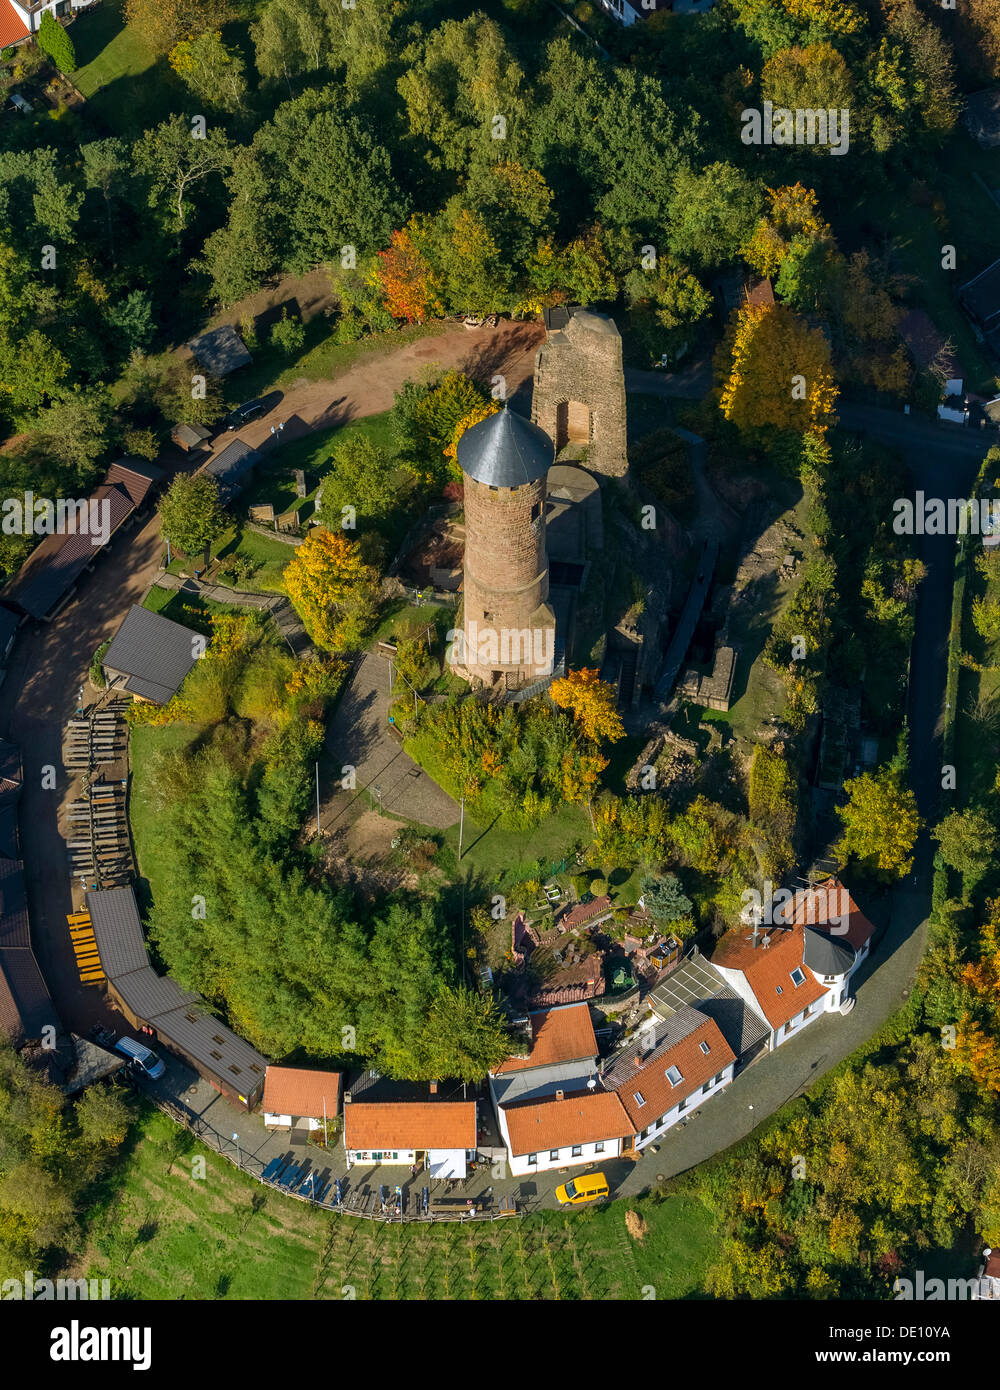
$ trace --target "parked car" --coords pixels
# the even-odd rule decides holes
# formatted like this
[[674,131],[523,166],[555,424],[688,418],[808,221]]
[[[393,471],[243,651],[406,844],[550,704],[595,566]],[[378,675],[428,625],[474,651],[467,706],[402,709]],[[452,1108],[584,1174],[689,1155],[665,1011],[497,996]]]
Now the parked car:
[[243,404],[231,411],[226,421],[228,431],[238,430],[255,418],[264,413],[267,408],[266,403],[260,399],[256,399]]
[[601,1171],[591,1174],[585,1174],[557,1187],[555,1193],[557,1200],[561,1205],[570,1204],[577,1205],[609,1197],[609,1186],[605,1176]]
[[137,1069],[142,1071],[152,1080],[158,1079],[165,1074],[165,1064],[154,1052],[129,1037],[121,1037],[115,1044],[115,1048],[126,1057]]

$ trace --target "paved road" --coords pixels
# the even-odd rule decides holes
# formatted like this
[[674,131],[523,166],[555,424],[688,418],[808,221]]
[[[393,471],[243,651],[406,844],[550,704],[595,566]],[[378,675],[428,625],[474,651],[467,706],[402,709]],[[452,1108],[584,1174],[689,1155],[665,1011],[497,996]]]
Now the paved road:
[[[325,742],[325,757],[321,766],[322,784],[330,791],[321,809],[320,823],[325,831],[335,831],[347,824],[353,812],[380,804],[375,788],[380,788],[382,809],[441,830],[458,822],[459,806],[404,752],[399,737],[391,733],[388,721],[389,697],[388,693],[389,667],[387,659],[371,651],[362,656],[328,726]],[[340,784],[345,765],[355,768],[356,789],[344,790]]]

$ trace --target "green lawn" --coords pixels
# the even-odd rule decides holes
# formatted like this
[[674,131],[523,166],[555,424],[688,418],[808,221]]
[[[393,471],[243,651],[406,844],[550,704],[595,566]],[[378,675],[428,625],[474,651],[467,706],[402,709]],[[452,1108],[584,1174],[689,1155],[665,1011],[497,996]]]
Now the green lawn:
[[[245,508],[270,503],[278,515],[294,509],[309,517],[314,509],[314,500],[323,477],[329,470],[329,459],[334,441],[358,437],[367,438],[392,457],[396,452],[396,442],[390,424],[390,412],[382,412],[345,425],[317,431],[293,441],[266,455],[256,467],[251,485],[241,496],[240,505]],[[307,493],[304,498],[297,498],[294,472],[298,468],[305,473]]]
[[[111,1277],[113,1298],[228,1300],[405,1299],[464,1300],[642,1300],[651,1285],[658,1300],[698,1296],[714,1249],[714,1220],[702,1204],[686,1193],[632,1203],[648,1225],[641,1243],[626,1234],[624,1202],[575,1212],[548,1212],[518,1220],[462,1225],[384,1225],[325,1213],[265,1188],[199,1145],[193,1135],[143,1104],[127,1152],[89,1205],[86,1220],[87,1249],[73,1269],[90,1277]],[[192,1177],[193,1158],[206,1155],[206,1178]]]
[[[139,725],[130,730],[129,746],[132,774],[129,799],[129,817],[141,879],[139,895],[143,906],[148,906],[149,894],[148,884],[161,878],[167,867],[163,862],[157,825],[158,813],[155,798],[151,793],[155,781],[149,765],[159,751],[184,748],[198,731],[184,725],[173,724],[159,727]],[[165,611],[164,616],[182,621],[182,615]],[[153,594],[163,594],[165,590],[152,590]]]
[[122,12],[124,0],[103,0],[90,11],[80,15],[73,24],[71,32],[79,66],[72,79],[87,101],[86,114],[117,134],[135,134],[165,119],[184,104],[186,89],[170,68],[166,58],[157,56],[134,28],[125,24]]

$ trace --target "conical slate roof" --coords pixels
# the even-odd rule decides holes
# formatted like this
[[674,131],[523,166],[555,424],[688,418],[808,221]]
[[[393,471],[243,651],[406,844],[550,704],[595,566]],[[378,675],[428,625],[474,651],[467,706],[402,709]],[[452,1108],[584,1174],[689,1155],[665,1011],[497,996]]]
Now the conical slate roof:
[[505,408],[465,431],[458,442],[457,457],[465,475],[488,486],[512,488],[533,482],[545,475],[553,462],[554,448],[549,436],[542,429]]
[[806,926],[804,930],[804,942],[803,961],[817,975],[842,975],[852,968],[855,960],[855,950],[846,939],[835,937],[826,932]]

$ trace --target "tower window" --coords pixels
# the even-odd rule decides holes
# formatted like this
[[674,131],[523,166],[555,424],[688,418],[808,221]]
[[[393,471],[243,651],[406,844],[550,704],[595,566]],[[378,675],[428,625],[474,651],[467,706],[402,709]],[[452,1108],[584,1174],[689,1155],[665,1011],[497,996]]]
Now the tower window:
[[542,501],[538,501],[532,506],[531,517],[532,522],[537,521],[542,515]]

